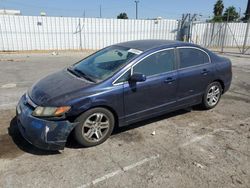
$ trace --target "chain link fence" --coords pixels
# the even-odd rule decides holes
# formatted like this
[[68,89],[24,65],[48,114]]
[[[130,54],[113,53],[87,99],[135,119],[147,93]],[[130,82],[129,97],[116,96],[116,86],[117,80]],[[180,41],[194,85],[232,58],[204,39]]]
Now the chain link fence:
[[249,54],[250,41],[249,24],[249,23],[230,22],[208,23],[203,23],[199,22],[201,23],[193,23],[191,29],[191,42],[198,44],[204,47],[209,48],[215,51],[222,52]]

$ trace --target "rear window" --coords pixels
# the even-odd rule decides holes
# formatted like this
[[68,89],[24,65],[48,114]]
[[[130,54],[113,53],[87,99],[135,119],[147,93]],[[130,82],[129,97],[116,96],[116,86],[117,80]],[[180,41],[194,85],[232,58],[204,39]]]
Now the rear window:
[[192,48],[179,48],[180,60],[180,68],[184,68],[199,65],[210,62],[209,61],[209,59],[208,55],[204,52],[200,50]]

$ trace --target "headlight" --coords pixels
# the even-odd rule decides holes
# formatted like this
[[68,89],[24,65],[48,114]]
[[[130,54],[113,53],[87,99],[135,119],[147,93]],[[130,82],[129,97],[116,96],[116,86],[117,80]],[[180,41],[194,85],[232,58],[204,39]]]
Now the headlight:
[[32,114],[33,116],[48,117],[55,117],[60,116],[64,114],[70,110],[70,106],[54,107],[43,107],[40,106],[36,107]]

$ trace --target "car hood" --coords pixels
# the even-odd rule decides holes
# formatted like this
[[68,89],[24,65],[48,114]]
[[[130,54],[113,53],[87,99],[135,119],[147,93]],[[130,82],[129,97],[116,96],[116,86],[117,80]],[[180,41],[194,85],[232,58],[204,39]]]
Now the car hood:
[[29,89],[28,94],[32,101],[36,104],[40,106],[56,106],[67,105],[77,94],[81,93],[87,88],[88,88],[95,83],[93,83],[88,81],[83,78],[79,78],[75,76],[70,73],[65,69],[47,76],[36,83]]

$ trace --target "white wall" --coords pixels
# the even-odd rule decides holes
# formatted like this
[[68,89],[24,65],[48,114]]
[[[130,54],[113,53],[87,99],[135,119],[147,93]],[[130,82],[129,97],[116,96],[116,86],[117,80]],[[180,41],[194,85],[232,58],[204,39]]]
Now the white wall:
[[[0,15],[0,51],[31,50],[46,50],[89,49],[99,49],[109,45],[125,41],[140,39],[164,39],[175,40],[177,35],[178,21],[176,20],[136,20],[130,19],[126,20],[116,19],[83,18],[71,17],[52,17],[28,16]],[[192,31],[191,41],[206,47],[212,47],[221,46],[224,32],[225,30],[225,23],[197,23],[192,26],[191,33]],[[243,46],[247,23],[229,23],[226,32],[224,45],[227,47]],[[250,31],[249,33],[247,46],[250,46]]]
[[0,51],[29,50],[50,50],[85,49],[99,49],[106,46],[124,41],[140,39],[163,39],[176,40],[176,31],[178,23],[176,20],[161,20],[157,21],[153,20],[134,20],[130,19],[126,20],[110,19],[88,18],[64,17],[51,17],[29,16],[0,15]]

